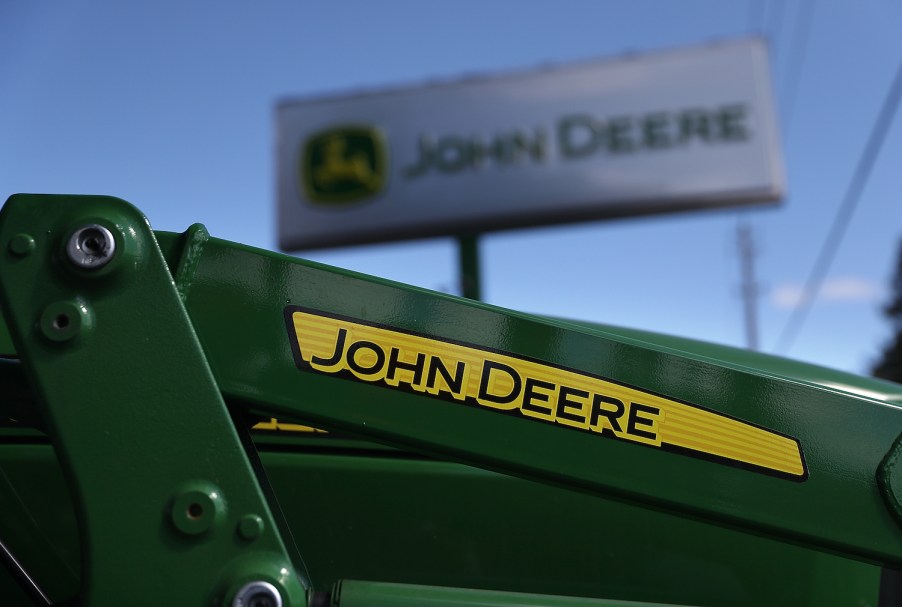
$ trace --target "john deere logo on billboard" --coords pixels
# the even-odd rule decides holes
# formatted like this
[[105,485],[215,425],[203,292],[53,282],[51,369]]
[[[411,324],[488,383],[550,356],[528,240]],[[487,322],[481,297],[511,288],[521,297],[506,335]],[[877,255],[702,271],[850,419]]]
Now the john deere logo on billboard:
[[345,126],[331,129],[312,136],[304,145],[300,171],[302,184],[310,201],[326,204],[355,202],[371,198],[380,192],[385,185],[388,161],[386,148],[382,135],[377,129],[364,126]]

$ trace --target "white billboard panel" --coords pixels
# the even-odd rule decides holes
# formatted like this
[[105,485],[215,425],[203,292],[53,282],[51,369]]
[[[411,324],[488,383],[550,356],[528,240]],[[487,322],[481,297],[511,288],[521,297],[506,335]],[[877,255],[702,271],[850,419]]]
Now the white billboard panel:
[[756,38],[517,74],[330,98],[280,102],[277,108],[277,157],[279,245],[292,250],[448,234],[474,233],[506,228],[773,201],[782,195],[784,182],[765,43]]

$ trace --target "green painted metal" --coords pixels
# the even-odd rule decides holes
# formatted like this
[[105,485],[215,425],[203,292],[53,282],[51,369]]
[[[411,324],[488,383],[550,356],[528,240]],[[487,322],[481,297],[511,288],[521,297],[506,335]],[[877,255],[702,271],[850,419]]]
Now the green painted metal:
[[544,595],[533,595],[482,590],[424,586],[345,580],[337,586],[333,600],[336,607],[413,607],[427,604],[433,607],[495,607],[513,605],[521,607],[651,607],[662,604],[643,603],[598,599],[592,600],[581,598]]
[[[290,437],[258,436],[264,469],[313,575],[311,587],[323,592],[340,580],[357,579],[664,603],[714,605],[820,604],[832,599],[875,605],[881,565],[902,565],[902,533],[876,475],[902,429],[901,397],[890,385],[685,341],[521,314],[210,238],[199,224],[184,234],[152,233],[140,213],[122,201],[98,197],[15,196],[0,214],[0,302],[34,397],[6,398],[0,405],[4,418],[20,416],[34,403],[62,461],[81,530],[81,559],[72,560],[72,531],[51,539],[38,519],[29,529],[46,535],[32,546],[18,539],[16,549],[43,580],[56,565],[79,570],[85,604],[107,604],[126,592],[152,604],[170,599],[174,588],[184,604],[223,604],[246,581],[263,578],[279,585],[288,604],[305,604],[305,571],[266,502],[267,481],[255,470],[230,416],[254,413],[294,419],[379,445],[331,438],[321,444]],[[802,482],[428,397],[297,369],[284,311],[293,305],[589,373],[717,412],[796,438],[802,446],[809,474]],[[76,226],[98,223],[116,234],[117,257],[98,270],[73,269],[63,247]],[[0,431],[0,472],[14,470],[31,457],[41,433],[9,424]],[[340,601],[438,600],[453,603],[461,593],[360,584],[357,598],[349,599],[343,582]],[[21,475],[0,488],[4,516],[24,521],[30,482]],[[0,385],[26,392],[17,365],[0,365]],[[52,591],[63,599],[72,581]],[[783,601],[762,580],[784,590]]]
[[[78,551],[79,545],[75,514],[61,470],[49,446],[24,443],[0,445],[0,539],[19,560],[27,572],[37,581],[46,595],[56,602],[75,596],[81,588],[81,562]],[[0,596],[8,596],[11,592],[0,591]]]
[[[902,563],[902,531],[886,507],[876,480],[876,470],[902,428],[902,410],[887,402],[761,370],[594,329],[513,312],[212,239],[205,245],[186,304],[223,394],[252,407],[433,455],[717,522],[876,562]],[[299,371],[293,361],[282,315],[286,305],[296,305],[520,355],[595,374],[723,413],[796,438],[801,442],[811,476],[803,484],[644,447],[359,383]],[[165,250],[177,237],[159,234]]]
[[803,383],[812,387],[829,389],[886,403],[902,406],[902,386],[897,383],[854,374],[755,351],[699,341],[688,338],[664,335],[640,330],[586,322],[557,319],[561,322],[619,336],[637,343],[652,344],[656,347],[692,354],[722,364],[766,374],[789,381]]
[[890,451],[880,465],[877,475],[877,479],[888,508],[893,514],[898,522],[902,525],[902,472],[900,468],[902,457],[902,435],[894,443]]
[[[304,571],[296,571],[218,390],[167,267],[145,218],[124,201],[102,197],[14,196],[0,213],[0,293],[4,315],[71,487],[82,534],[84,603],[93,605],[132,604],[207,604],[227,600],[248,580],[263,579],[278,586],[288,606],[306,604]],[[99,269],[79,269],[67,261],[66,246],[78,227],[99,224],[114,234],[116,255]],[[249,513],[265,520],[265,532],[252,542],[237,537],[238,522]],[[35,246],[24,253],[12,245],[23,232],[33,238]],[[173,425],[170,412],[179,411],[179,423]]]
[[265,442],[260,445],[267,471],[291,525],[304,537],[303,550],[317,587],[342,578],[655,602],[713,606],[768,606],[876,605],[880,567],[715,525],[460,465],[392,454],[376,455],[361,448],[329,447],[330,438],[299,441],[295,449],[268,453]]
[[[880,567],[730,529],[452,463],[413,457],[396,451],[343,439],[288,436],[278,442],[265,435],[257,436],[262,460],[294,535],[303,539],[304,558],[319,591],[329,591],[335,582],[344,578],[418,584],[709,606],[820,607],[824,605],[877,605]],[[44,545],[18,546],[17,555],[28,556],[28,567],[42,583],[53,582],[56,566],[47,554],[57,553],[74,572],[79,570],[78,533],[63,475],[48,444],[7,444],[0,447],[0,461],[25,508],[52,545],[52,553]],[[0,597],[14,596],[15,584],[0,571]],[[21,520],[4,509],[3,523],[17,529]],[[8,601],[3,605],[29,605],[28,601]]]
[[12,338],[6,325],[1,316],[0,317],[0,358],[14,358],[16,355],[15,348],[12,341]]
[[[743,350],[681,338],[664,337],[646,332],[590,323],[573,323],[582,326],[591,327],[641,341],[650,342],[680,350],[694,352],[713,360],[726,361],[752,369],[763,370],[786,379],[839,390],[855,396],[860,396],[902,406],[902,386],[896,383],[873,378],[861,377],[829,369],[758,353],[748,350]],[[901,525],[902,523],[902,472],[898,471],[902,456],[902,435],[899,435],[877,470],[877,481],[887,507]]]

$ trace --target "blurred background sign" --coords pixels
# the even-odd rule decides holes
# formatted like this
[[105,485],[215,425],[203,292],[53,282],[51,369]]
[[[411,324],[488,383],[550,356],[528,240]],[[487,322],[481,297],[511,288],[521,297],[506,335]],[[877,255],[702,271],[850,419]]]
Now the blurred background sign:
[[730,42],[498,76],[335,97],[284,101],[277,106],[278,219],[279,245],[286,251],[432,236],[470,234],[509,228],[774,201],[782,196],[784,177],[773,105],[766,45],[758,38],[746,38]]

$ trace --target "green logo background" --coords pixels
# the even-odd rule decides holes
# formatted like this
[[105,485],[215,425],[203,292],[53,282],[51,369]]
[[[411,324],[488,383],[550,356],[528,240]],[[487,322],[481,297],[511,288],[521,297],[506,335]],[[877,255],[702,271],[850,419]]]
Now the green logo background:
[[303,188],[310,200],[319,203],[350,203],[370,198],[381,192],[385,184],[388,164],[387,148],[383,136],[376,128],[364,126],[345,126],[331,129],[315,135],[305,142],[301,162],[300,175]]

